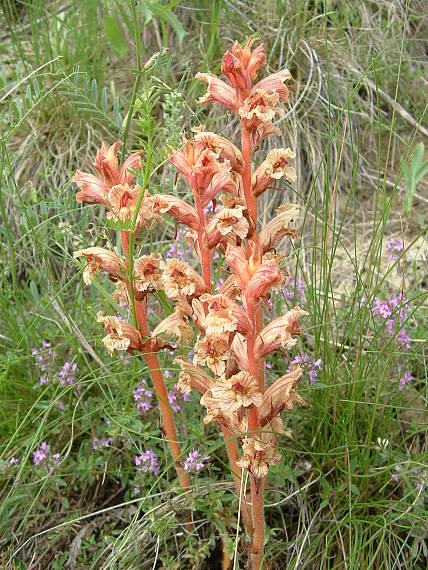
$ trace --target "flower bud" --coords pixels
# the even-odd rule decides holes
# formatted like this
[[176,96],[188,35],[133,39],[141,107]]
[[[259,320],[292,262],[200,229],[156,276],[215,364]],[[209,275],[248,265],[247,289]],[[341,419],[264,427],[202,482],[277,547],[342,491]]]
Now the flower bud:
[[264,45],[260,44],[255,50],[251,52],[251,45],[253,41],[250,37],[243,49],[238,42],[235,42],[231,49],[224,54],[221,70],[234,88],[241,89],[249,89],[259,70],[265,59]]

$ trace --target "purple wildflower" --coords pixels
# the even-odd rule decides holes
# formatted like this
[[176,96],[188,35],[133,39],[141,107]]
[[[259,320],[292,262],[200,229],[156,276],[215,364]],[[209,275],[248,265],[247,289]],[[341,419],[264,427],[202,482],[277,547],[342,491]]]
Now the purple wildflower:
[[296,280],[294,276],[290,276],[287,281],[283,289],[283,294],[287,300],[293,300],[295,296],[304,297],[304,289],[303,282],[300,278]]
[[60,461],[60,454],[56,453],[51,456],[50,453],[50,446],[44,440],[40,445],[39,449],[33,452],[33,461],[34,465],[43,467],[47,470],[57,467]]
[[62,367],[58,375],[59,377],[59,381],[62,386],[68,385],[72,385],[74,383],[75,379],[74,375],[77,370],[77,364],[66,361]]
[[392,238],[387,242],[386,249],[389,260],[395,262],[401,255],[406,246],[404,242],[397,238]]
[[49,450],[49,446],[46,443],[46,441],[43,441],[39,449],[34,452],[33,453],[33,462],[36,466],[40,465],[48,459]]
[[151,471],[154,475],[158,475],[159,473],[158,461],[156,456],[152,449],[147,449],[142,455],[138,456],[134,456],[134,462],[137,467],[137,471],[145,473]]
[[94,436],[92,439],[92,447],[95,451],[96,450],[100,448],[107,448],[111,446],[113,442],[112,438],[103,437],[99,438],[98,438]]
[[145,412],[149,411],[152,407],[152,403],[151,401],[153,397],[153,394],[147,387],[146,379],[142,378],[140,384],[134,389],[133,394],[134,399],[136,403],[136,406],[139,412]]
[[18,463],[18,459],[16,457],[12,456],[9,461],[10,466],[11,465],[14,465]]
[[[190,394],[183,394],[177,390],[177,384],[174,384],[172,390],[168,392],[168,400],[170,405],[174,412],[178,413],[180,412],[183,401],[189,401],[190,397]],[[165,371],[168,372],[169,376],[169,371]]]
[[199,471],[205,467],[205,462],[210,459],[210,455],[202,456],[199,450],[193,449],[185,460],[184,463],[184,470],[189,471]]
[[403,391],[404,387],[414,379],[410,372],[405,372],[401,377],[399,383],[399,391]]
[[292,370],[294,366],[299,365],[308,373],[310,384],[314,385],[318,377],[318,373],[322,370],[322,359],[312,360],[309,356],[305,354],[301,355],[298,354],[291,362],[288,372]]
[[[125,351],[121,351],[119,354],[119,356],[122,361],[125,367],[130,365],[130,361],[128,357],[127,359],[127,352]],[[120,319],[123,320],[123,318]]]
[[53,363],[53,351],[51,347],[51,343],[43,340],[42,345],[38,348],[32,348],[32,355],[34,358],[36,365],[40,372],[39,380],[40,384],[45,384],[49,382],[49,373],[51,370]]
[[388,333],[392,336],[396,334],[396,340],[403,350],[409,350],[411,339],[407,333],[406,329],[403,325],[407,318],[409,313],[406,303],[408,302],[403,297],[392,296],[390,300],[388,301],[375,298],[373,302],[372,315],[380,317],[387,321],[386,322],[385,326]]

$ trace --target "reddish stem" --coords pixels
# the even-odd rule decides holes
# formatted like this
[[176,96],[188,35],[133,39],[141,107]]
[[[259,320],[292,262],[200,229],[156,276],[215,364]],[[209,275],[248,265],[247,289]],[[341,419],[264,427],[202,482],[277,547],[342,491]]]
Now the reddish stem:
[[[178,441],[172,409],[169,404],[168,393],[163,378],[159,363],[158,354],[154,352],[143,352],[143,357],[146,361],[155,390],[161,413],[167,443],[174,461],[175,468],[178,476],[181,487],[185,490],[190,489],[190,475],[184,469],[181,464],[182,452],[181,447]],[[148,337],[149,335],[147,320],[147,298],[141,301],[136,300],[134,295],[134,302],[136,318],[139,330],[144,337]],[[121,231],[122,244],[125,254],[129,256],[129,233]],[[128,280],[127,286],[129,293],[131,285]]]
[[251,141],[250,132],[241,121],[242,135],[241,134],[242,145],[242,154],[245,166],[242,176],[244,194],[247,207],[256,225],[257,223],[257,199],[253,195],[251,191],[251,179],[252,175],[251,170]]
[[263,504],[263,479],[258,479],[252,476],[251,477],[251,487],[252,505],[254,528],[252,547],[251,549],[252,553],[252,570],[260,570],[262,566],[265,535],[264,509]]
[[[263,502],[263,494],[264,480],[251,476],[252,517],[253,525],[252,545],[251,549],[252,555],[252,570],[260,570],[263,556],[265,529]],[[261,307],[255,309],[252,305],[247,307],[248,316],[252,326],[247,338],[247,352],[250,373],[258,379],[258,385],[260,392],[264,393],[264,361],[255,357],[254,348],[256,335],[260,332],[263,326],[263,315]],[[247,207],[254,221],[256,229],[254,235],[248,240],[254,242],[253,254],[257,254],[257,198],[253,196],[251,189],[251,144],[250,133],[241,121],[242,131],[242,153],[245,166],[242,176],[244,192]],[[260,430],[257,407],[249,408],[247,413],[248,427],[248,432]]]
[[[198,191],[192,189],[196,208],[198,213],[200,223],[200,227],[198,231],[198,241],[202,274],[207,292],[210,292],[212,287],[211,278],[211,257],[205,235],[205,216]],[[242,476],[242,470],[238,467],[237,462],[239,458],[239,448],[236,439],[232,437],[232,433],[225,427],[221,426],[223,433],[228,457],[237,490],[239,496],[241,496]],[[253,531],[253,527],[251,517],[245,495],[243,494],[241,504],[241,512],[244,525],[251,537]]]

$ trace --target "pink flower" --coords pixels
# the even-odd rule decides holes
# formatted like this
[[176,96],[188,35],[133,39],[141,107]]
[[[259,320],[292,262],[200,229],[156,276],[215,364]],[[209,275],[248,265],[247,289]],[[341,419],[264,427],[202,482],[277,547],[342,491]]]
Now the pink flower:
[[223,57],[221,69],[224,74],[233,87],[246,90],[250,88],[252,82],[255,78],[261,66],[265,60],[264,46],[261,43],[254,51],[250,51],[253,41],[250,37],[243,49],[238,42],[235,42],[231,49],[225,52]]
[[199,99],[198,104],[204,105],[210,102],[219,102],[227,108],[236,112],[238,108],[238,99],[235,90],[216,76],[210,73],[197,73],[195,78],[207,82],[207,93]]
[[88,262],[83,273],[83,279],[86,284],[92,283],[96,272],[102,270],[107,272],[111,277],[120,278],[119,275],[124,273],[125,269],[124,259],[122,259],[115,253],[106,249],[98,247],[90,247],[73,253],[73,258],[85,257]]
[[107,204],[107,196],[112,187],[119,184],[126,184],[130,185],[134,182],[135,176],[128,172],[128,168],[141,169],[140,162],[141,152],[133,153],[124,163],[120,169],[118,165],[117,153],[120,145],[120,141],[116,141],[112,146],[107,147],[103,142],[101,148],[97,152],[96,161],[93,166],[97,170],[99,177],[90,174],[84,173],[78,170],[72,179],[80,189],[76,197],[77,202],[98,203]]

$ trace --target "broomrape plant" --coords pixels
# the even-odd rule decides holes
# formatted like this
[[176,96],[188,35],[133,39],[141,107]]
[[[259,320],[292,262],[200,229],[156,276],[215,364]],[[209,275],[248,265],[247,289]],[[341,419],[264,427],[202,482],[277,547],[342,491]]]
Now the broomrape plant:
[[[120,223],[122,254],[95,247],[74,252],[88,261],[82,277],[89,284],[98,270],[106,271],[117,286],[113,297],[132,308],[136,323],[131,324],[115,316],[98,315],[98,320],[105,328],[104,344],[111,353],[116,350],[140,354],[147,363],[159,403],[166,437],[182,489],[190,488],[189,458],[184,461],[157,353],[175,343],[187,346],[196,331],[193,359],[177,356],[175,362],[179,369],[177,389],[186,395],[193,389],[201,394],[200,402],[206,409],[204,424],[215,422],[222,431],[234,479],[241,501],[242,518],[250,540],[251,568],[258,569],[262,566],[265,529],[263,506],[263,492],[269,468],[281,461],[276,439],[285,431],[280,413],[283,409],[290,411],[305,401],[296,393],[296,385],[303,372],[296,363],[270,386],[264,386],[265,357],[275,351],[284,351],[295,345],[301,332],[299,321],[307,313],[298,306],[267,323],[266,314],[271,288],[283,287],[287,274],[283,267],[284,254],[277,252],[276,247],[285,236],[298,237],[293,225],[298,215],[298,205],[282,204],[275,217],[262,228],[258,227],[257,201],[265,191],[277,189],[276,184],[281,178],[293,183],[297,174],[287,161],[295,155],[290,148],[272,150],[253,172],[252,154],[266,137],[281,134],[272,121],[284,113],[279,104],[288,100],[286,81],[292,78],[287,69],[253,83],[266,59],[263,44],[252,50],[251,38],[243,48],[237,42],[224,55],[221,68],[227,82],[209,73],[198,73],[196,77],[206,83],[208,92],[198,101],[202,105],[219,103],[238,116],[241,128],[241,147],[199,125],[189,140],[183,135],[183,146],[175,151],[171,149],[169,159],[191,188],[193,205],[170,194],[154,194],[136,184],[133,171],[141,168],[142,153],[133,153],[120,168],[117,156],[120,142],[99,149],[94,166],[98,176],[77,171],[73,179],[79,188],[77,202],[100,203],[108,208],[107,217]],[[193,247],[199,262],[200,272],[178,257],[163,258],[154,253],[134,259],[134,245],[141,232],[165,214],[187,228],[186,240]],[[150,332],[146,312],[150,296],[161,290],[174,304],[174,310]],[[227,278],[221,286],[213,284],[213,266],[225,258]],[[247,471],[251,484],[251,498],[244,490],[244,477]],[[224,255],[214,257],[216,250]]]

